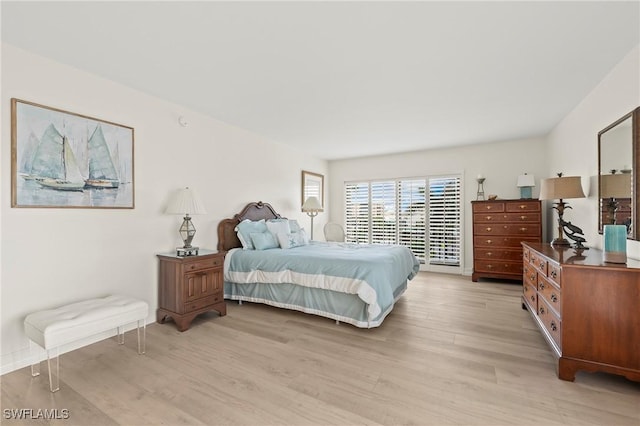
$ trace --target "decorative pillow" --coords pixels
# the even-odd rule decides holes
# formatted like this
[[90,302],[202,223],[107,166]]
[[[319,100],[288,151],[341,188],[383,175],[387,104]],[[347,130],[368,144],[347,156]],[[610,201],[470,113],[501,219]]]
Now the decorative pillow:
[[286,249],[292,248],[300,246],[306,245],[304,238],[304,230],[303,232],[289,233],[278,233],[277,236],[278,241],[281,248]]
[[306,245],[310,243],[310,241],[309,237],[306,232],[304,228],[300,228],[299,232],[298,230],[299,237],[303,242],[302,246],[303,245]]
[[289,225],[289,221],[285,219],[273,219],[275,220],[270,220],[266,222],[267,229],[269,230],[276,240],[279,233],[283,233],[287,234],[292,232]]
[[264,219],[257,221],[253,221],[246,219],[236,226],[235,230],[240,241],[244,249],[249,250],[255,249],[251,239],[251,233],[259,233],[267,231],[267,227]]
[[293,219],[295,220],[289,220],[289,224],[291,232],[291,233],[295,233],[299,232],[301,228],[297,220]]
[[275,248],[279,248],[278,242],[274,236],[270,232],[266,231],[268,232],[254,233],[250,234],[252,242],[256,250],[263,250]]

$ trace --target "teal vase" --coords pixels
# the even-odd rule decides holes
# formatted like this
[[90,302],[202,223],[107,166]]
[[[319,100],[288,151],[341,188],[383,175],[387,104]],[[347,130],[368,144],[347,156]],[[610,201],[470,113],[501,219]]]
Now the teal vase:
[[611,263],[626,263],[627,259],[626,253],[627,237],[627,229],[625,225],[604,225],[603,237],[604,243],[603,261]]

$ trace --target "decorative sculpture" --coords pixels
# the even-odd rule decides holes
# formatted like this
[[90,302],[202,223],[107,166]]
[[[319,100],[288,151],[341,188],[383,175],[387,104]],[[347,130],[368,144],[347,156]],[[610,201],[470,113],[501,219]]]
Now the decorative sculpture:
[[586,242],[583,231],[578,227],[570,222],[564,221],[560,215],[559,222],[564,231],[566,237],[575,242],[575,248],[583,250],[588,248],[583,245],[584,242]]

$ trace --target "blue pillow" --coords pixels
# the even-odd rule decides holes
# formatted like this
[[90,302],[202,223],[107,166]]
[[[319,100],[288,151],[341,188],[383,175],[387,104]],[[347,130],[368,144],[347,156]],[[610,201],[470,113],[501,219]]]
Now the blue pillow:
[[235,230],[240,241],[244,249],[249,250],[255,249],[251,239],[251,233],[259,233],[267,231],[267,227],[264,219],[259,221],[253,221],[246,219],[236,226]]
[[250,233],[252,243],[256,250],[264,250],[274,248],[278,248],[279,246],[278,242],[271,232],[267,231],[266,232],[256,233]]

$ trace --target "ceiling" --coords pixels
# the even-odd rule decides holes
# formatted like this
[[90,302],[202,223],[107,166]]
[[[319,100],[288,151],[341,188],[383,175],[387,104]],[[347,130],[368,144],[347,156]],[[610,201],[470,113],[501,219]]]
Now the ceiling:
[[2,41],[124,84],[328,160],[524,138],[545,135],[602,80],[627,53],[640,43],[640,2],[595,2],[394,2],[266,2],[2,2]]

